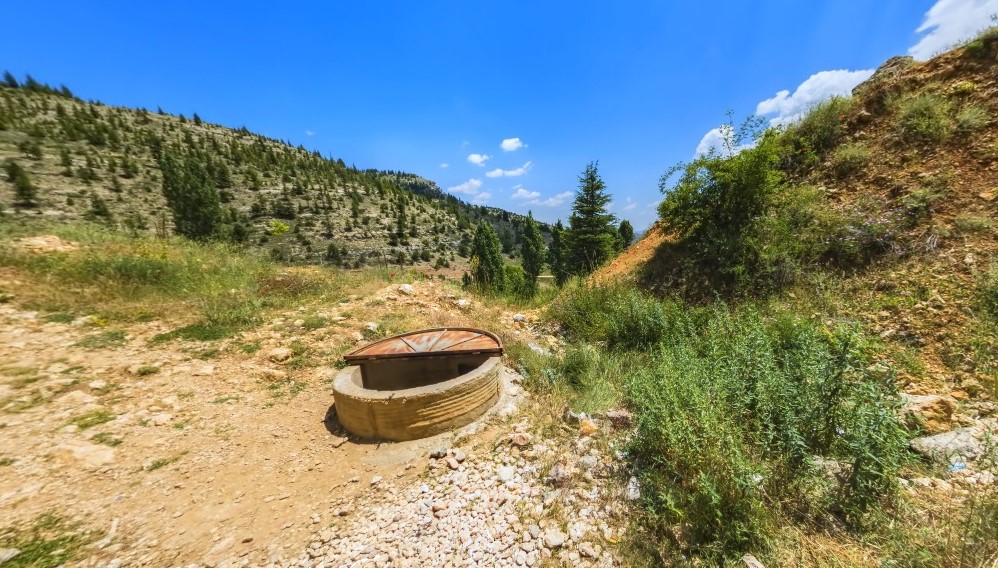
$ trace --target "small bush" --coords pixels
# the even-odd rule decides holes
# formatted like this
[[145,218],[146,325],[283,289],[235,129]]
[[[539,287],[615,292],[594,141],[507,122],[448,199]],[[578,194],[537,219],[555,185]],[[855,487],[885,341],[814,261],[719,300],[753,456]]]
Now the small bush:
[[985,233],[991,230],[993,223],[988,217],[966,216],[958,216],[954,221],[955,226],[961,231],[971,233]]
[[[672,538],[678,527],[684,534],[682,551],[720,560],[765,548],[781,516],[817,518],[831,513],[855,528],[862,527],[895,497],[898,471],[906,456],[904,432],[897,416],[899,402],[890,371],[883,363],[873,364],[862,336],[850,327],[825,328],[809,321],[778,313],[765,317],[750,309],[732,316],[724,305],[702,310],[677,311],[672,317],[687,320],[664,338],[662,350],[654,364],[634,371],[627,390],[637,418],[637,431],[632,444],[633,459],[642,472],[643,490],[651,524],[660,536]],[[816,463],[834,461],[842,473],[832,481]]]
[[988,124],[989,117],[986,109],[978,106],[968,106],[961,110],[956,117],[957,127],[960,132],[965,133],[973,132],[979,130]]
[[859,142],[841,145],[835,150],[832,160],[833,167],[836,173],[840,177],[845,177],[861,169],[868,163],[870,156],[870,152],[866,144]]
[[781,142],[784,147],[781,163],[786,170],[799,170],[815,167],[830,150],[838,145],[845,130],[845,122],[852,106],[851,98],[834,97],[816,105],[800,120],[787,126],[781,138]]
[[88,349],[109,349],[122,346],[126,341],[126,333],[122,330],[112,330],[87,336],[76,343],[76,346]]
[[929,94],[922,94],[912,98],[903,100],[898,107],[896,127],[898,135],[906,142],[917,142],[938,143],[942,141],[948,136],[950,129],[950,117],[951,107],[947,100],[937,95]]
[[998,262],[990,266],[989,270],[981,275],[979,282],[980,295],[983,309],[994,321],[998,322]]

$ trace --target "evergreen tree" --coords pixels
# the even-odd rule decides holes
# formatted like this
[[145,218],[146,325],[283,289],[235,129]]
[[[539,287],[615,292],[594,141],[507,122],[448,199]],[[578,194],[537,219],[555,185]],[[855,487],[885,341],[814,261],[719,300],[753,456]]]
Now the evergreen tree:
[[567,243],[568,247],[568,266],[571,273],[582,275],[587,275],[611,258],[614,254],[619,233],[614,225],[615,217],[605,210],[611,199],[598,172],[597,163],[590,162],[579,179],[580,185],[574,201],[570,217]]
[[626,219],[621,221],[619,226],[618,231],[622,245],[622,248],[626,248],[630,245],[634,238],[634,230],[630,222]]
[[179,234],[194,239],[206,239],[217,233],[221,220],[221,208],[218,192],[209,176],[203,162],[192,156],[185,156],[172,149],[164,148],[160,160],[160,167],[162,171],[162,191],[173,214],[175,231]]
[[548,261],[555,279],[557,286],[562,287],[568,278],[569,272],[567,263],[568,257],[568,253],[565,240],[565,230],[560,218],[551,229],[552,242],[548,252]]
[[544,240],[530,211],[524,227],[521,247],[522,263],[526,281],[526,291],[531,297],[537,292],[537,279],[543,267],[546,254]]
[[5,71],[3,78],[3,86],[11,88],[19,88],[19,83],[14,75],[8,71]]
[[490,224],[485,221],[481,221],[478,226],[473,240],[471,261],[473,269],[474,280],[480,289],[484,291],[494,290],[499,291],[504,288],[504,271],[499,238]]
[[21,170],[13,180],[15,192],[15,205],[21,207],[37,207],[37,190],[25,171]]

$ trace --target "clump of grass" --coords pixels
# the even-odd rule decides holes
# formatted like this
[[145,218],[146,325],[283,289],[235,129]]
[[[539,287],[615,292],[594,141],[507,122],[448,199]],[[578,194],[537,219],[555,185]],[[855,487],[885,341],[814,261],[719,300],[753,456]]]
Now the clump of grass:
[[91,535],[78,531],[76,527],[62,518],[52,514],[40,516],[31,527],[10,527],[0,531],[0,548],[18,549],[20,553],[12,559],[4,563],[5,568],[53,568],[67,564],[77,556],[91,539]]
[[70,424],[76,425],[81,430],[85,430],[111,421],[115,419],[115,415],[105,410],[95,410],[76,417],[71,420]]
[[105,432],[96,434],[92,439],[92,440],[111,447],[116,447],[123,443],[123,439],[115,437],[109,433]]
[[328,325],[328,318],[321,316],[315,315],[306,317],[303,321],[303,325],[304,329],[309,330],[314,330],[323,328]]
[[155,335],[151,341],[154,344],[163,343],[175,340],[202,341],[214,341],[227,338],[238,332],[238,329],[230,326],[222,325],[216,325],[205,322],[194,323],[173,330]]
[[979,106],[969,106],[960,110],[956,115],[957,129],[963,133],[970,133],[979,130],[988,124],[989,118],[987,110]]
[[9,466],[15,463],[16,459],[9,457],[2,457],[4,458],[0,458],[0,467],[4,467]]
[[239,349],[242,353],[249,354],[253,354],[257,352],[262,348],[262,343],[258,342],[248,342],[239,344]]
[[103,332],[90,335],[77,342],[76,346],[88,349],[110,349],[119,347],[125,344],[126,340],[126,332],[122,330],[110,330]]
[[158,366],[150,365],[144,365],[139,367],[136,371],[136,375],[140,377],[144,377],[152,375],[158,373],[160,369]]
[[834,170],[839,177],[845,177],[861,169],[868,163],[870,156],[870,151],[866,144],[861,142],[856,142],[840,145],[835,151],[832,158],[832,163]]
[[69,323],[75,320],[75,316],[73,314],[65,312],[59,312],[57,313],[49,314],[44,317],[43,320],[50,323]]
[[985,233],[991,230],[993,226],[993,222],[989,218],[985,217],[961,215],[954,220],[955,225],[960,231],[970,233]]
[[917,142],[938,143],[944,140],[949,134],[951,128],[950,121],[951,105],[946,99],[934,94],[925,93],[912,98],[906,98],[898,106],[896,126],[898,135],[906,142]]
[[[571,347],[548,375],[578,394],[575,406],[626,403],[635,413],[637,428],[630,445],[630,455],[641,478],[646,527],[659,539],[676,541],[682,545],[659,547],[713,562],[737,558],[741,553],[764,551],[786,524],[801,519],[830,519],[858,531],[874,526],[898,498],[897,475],[906,458],[906,435],[898,416],[899,400],[890,366],[873,356],[873,346],[858,329],[845,324],[826,325],[768,307],[766,312],[749,304],[736,309],[720,303],[700,308],[671,301],[659,301],[623,288],[582,287],[567,290],[551,309],[553,318],[565,317],[570,338],[590,344]],[[615,339],[615,327],[636,329],[638,340]],[[831,463],[839,473],[833,477],[824,470]]]
[[174,456],[163,458],[156,459],[149,463],[149,465],[145,467],[145,471],[149,472],[154,471],[160,469],[177,461],[182,457],[182,453]]
[[979,286],[981,302],[984,311],[996,322],[998,322],[998,263],[993,263],[988,270],[981,275],[979,279]]

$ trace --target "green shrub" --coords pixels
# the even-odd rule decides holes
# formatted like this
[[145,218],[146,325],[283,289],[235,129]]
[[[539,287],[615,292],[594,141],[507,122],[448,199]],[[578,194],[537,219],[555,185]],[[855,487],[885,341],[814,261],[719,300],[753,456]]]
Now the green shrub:
[[986,233],[993,227],[993,223],[988,217],[969,216],[963,215],[957,217],[954,221],[955,226],[961,231],[971,233]]
[[998,321],[998,263],[993,263],[987,272],[983,273],[980,277],[979,282],[980,295],[984,311],[992,317],[994,321]]
[[816,105],[798,121],[787,126],[781,138],[781,143],[784,147],[782,152],[781,163],[784,168],[792,171],[806,169],[816,166],[828,152],[838,145],[845,130],[845,121],[852,107],[852,99],[841,97],[834,97]]
[[989,121],[989,117],[986,109],[978,106],[968,106],[959,111],[956,117],[957,127],[960,132],[967,133],[976,131],[987,125]]
[[833,155],[832,162],[834,170],[839,177],[845,177],[857,171],[866,165],[870,157],[870,152],[866,144],[859,142],[844,144],[836,149]]
[[896,128],[898,134],[902,140],[909,142],[922,142],[937,143],[943,141],[948,135],[951,127],[950,122],[951,105],[947,100],[937,95],[931,94],[922,94],[912,98],[906,98],[898,105]]
[[[670,325],[655,363],[632,372],[627,392],[636,414],[637,432],[632,441],[632,456],[641,473],[648,519],[657,534],[664,537],[682,526],[688,552],[720,560],[764,548],[782,518],[837,516],[853,528],[861,528],[895,497],[898,471],[905,458],[906,439],[897,415],[899,401],[890,370],[882,363],[873,364],[862,336],[853,327],[828,327],[779,312],[765,316],[750,309],[734,315],[721,305],[705,309],[677,310],[669,317],[683,321]],[[832,481],[821,468],[833,462],[842,473]]]

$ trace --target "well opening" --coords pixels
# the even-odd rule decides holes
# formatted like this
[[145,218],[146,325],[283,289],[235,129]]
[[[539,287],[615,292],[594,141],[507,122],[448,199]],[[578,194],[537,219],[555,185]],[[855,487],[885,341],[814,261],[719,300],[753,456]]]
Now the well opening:
[[350,432],[365,438],[404,440],[427,436],[469,423],[482,414],[499,399],[502,344],[498,337],[486,331],[468,328],[437,328],[416,331],[387,338],[363,347],[345,356],[348,366],[337,375],[333,385],[336,409],[341,423]]

